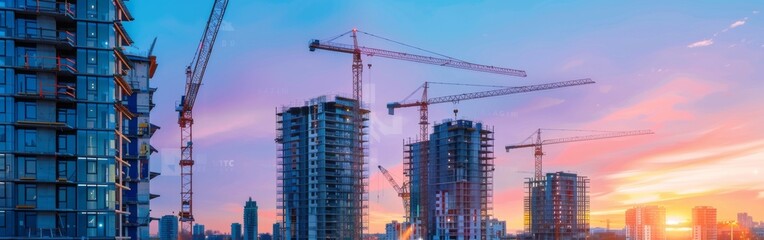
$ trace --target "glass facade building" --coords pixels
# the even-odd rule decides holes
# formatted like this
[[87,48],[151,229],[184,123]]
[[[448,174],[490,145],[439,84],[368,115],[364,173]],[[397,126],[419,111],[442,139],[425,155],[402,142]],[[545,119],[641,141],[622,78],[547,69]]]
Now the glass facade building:
[[[139,148],[148,142],[150,135],[138,136],[138,121],[148,122],[149,109],[139,112],[141,101],[150,101],[150,92],[142,95],[136,93],[148,89],[148,80],[156,67],[155,59],[148,56],[132,59],[123,51],[133,43],[122,23],[134,20],[122,0],[0,0],[0,238],[13,239],[58,238],[118,239],[131,237],[136,239],[148,235],[148,180],[151,175],[148,171],[148,153],[140,160]],[[143,85],[134,89],[132,84]]]

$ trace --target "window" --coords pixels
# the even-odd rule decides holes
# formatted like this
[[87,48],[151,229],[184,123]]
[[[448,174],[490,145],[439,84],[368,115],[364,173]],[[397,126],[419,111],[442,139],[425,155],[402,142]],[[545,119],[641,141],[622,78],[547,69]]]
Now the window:
[[5,143],[7,141],[6,134],[6,127],[4,126],[0,126],[0,143]]
[[87,80],[86,92],[87,96],[87,100],[95,101],[97,97],[97,78],[93,77],[88,77]]
[[87,23],[87,38],[97,38],[97,27],[96,23]]
[[24,104],[25,110],[25,119],[30,120],[36,120],[37,118],[36,114],[37,114],[37,107],[35,103],[26,103]]
[[97,224],[96,223],[96,215],[87,215],[87,235],[90,236],[95,236],[96,234],[96,228]]
[[36,186],[32,185],[26,185],[25,190],[25,200],[28,202],[32,202],[36,201],[36,195],[37,191],[36,190]]
[[97,192],[95,187],[88,187],[87,190],[87,201],[95,201],[97,200],[96,196],[96,192]]
[[66,187],[58,187],[58,196],[57,196],[58,208],[66,208],[67,206],[67,191]]
[[33,176],[36,175],[36,160],[35,158],[31,158],[27,157],[25,158],[21,158],[23,159],[24,167],[24,171],[25,175],[29,176]]
[[95,50],[88,50],[87,53],[87,64],[90,65],[96,65],[97,63],[97,53],[99,53]]
[[35,147],[37,146],[36,141],[37,137],[36,130],[22,130],[21,132],[23,133],[25,141],[24,144],[25,147]]

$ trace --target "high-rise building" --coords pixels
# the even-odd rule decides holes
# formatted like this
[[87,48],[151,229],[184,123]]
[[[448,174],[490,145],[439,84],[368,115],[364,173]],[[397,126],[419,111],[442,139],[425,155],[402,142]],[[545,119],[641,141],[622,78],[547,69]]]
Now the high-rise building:
[[201,224],[194,224],[192,228],[192,236],[193,240],[205,240],[206,236],[205,230],[205,226]]
[[173,215],[166,215],[161,217],[159,224],[159,232],[158,230],[160,240],[178,240],[178,217]]
[[588,239],[590,232],[590,225],[589,220],[590,212],[589,189],[589,178],[572,173],[557,172],[548,174],[540,179],[533,178],[526,181],[526,195],[524,199],[524,218],[525,230],[531,234],[534,239]]
[[281,224],[277,222],[273,224],[272,231],[273,240],[282,240],[281,235],[281,231],[282,233]]
[[[123,24],[134,19],[123,0],[103,1],[70,1],[54,0],[38,1],[0,0],[0,92],[0,218],[5,224],[0,225],[0,235],[9,238],[36,236],[79,239],[137,238],[148,235],[148,203],[143,196],[148,196],[148,183],[137,183],[150,180],[150,174],[139,164],[146,163],[148,156],[141,160],[129,159],[137,154],[131,151],[130,135],[135,135],[135,121],[148,120],[148,111],[137,112],[145,96],[133,96],[144,89],[133,89],[132,80],[144,85],[154,70],[146,71],[145,67],[156,68],[150,60],[136,64],[126,55],[124,49],[133,43]],[[148,76],[143,79],[129,78],[131,73]]]
[[[427,142],[410,142],[404,145],[404,171],[409,180],[411,188],[411,205],[410,214],[412,221],[427,224],[426,232],[421,232],[422,236],[414,236],[414,238],[437,239],[463,238],[468,239],[486,239],[488,222],[491,216],[492,203],[493,159],[493,129],[481,123],[465,120],[447,120],[436,125]],[[426,176],[423,176],[420,166],[426,168]],[[422,181],[426,181],[426,188],[422,188]],[[422,146],[427,146],[427,152],[422,151]],[[427,161],[422,161],[424,153],[427,157]],[[429,211],[423,214],[422,210]]]
[[[306,101],[302,106],[282,107],[277,114],[278,171],[278,209],[281,209],[282,239],[362,239],[365,228],[366,212],[366,190],[368,174],[366,154],[368,110],[362,109],[354,99],[337,96],[332,97],[323,96]],[[357,108],[361,110],[360,116],[353,110]]]
[[648,239],[655,240],[666,240],[666,221],[665,208],[661,206],[638,206],[627,210],[625,215],[626,231],[626,240],[644,240]]
[[692,240],[717,240],[717,211],[715,208],[708,206],[698,206],[693,208],[692,213]]
[[150,200],[159,196],[150,192],[150,180],[158,176],[158,172],[150,172],[149,167],[150,155],[158,151],[150,144],[150,139],[159,127],[150,123],[150,112],[154,108],[153,97],[156,88],[151,87],[150,80],[153,76],[157,66],[156,57],[141,53],[132,53],[128,51],[127,57],[133,65],[126,77],[126,81],[134,94],[124,97],[123,103],[134,116],[130,119],[126,119],[123,128],[124,135],[129,139],[122,148],[123,158],[129,165],[124,167],[126,177],[125,181],[129,190],[125,191],[123,198],[125,207],[130,214],[126,217],[125,225],[128,236],[134,239],[149,239],[150,207]]
[[241,240],[242,238],[242,225],[239,223],[232,223],[231,226],[231,240]]
[[257,214],[258,210],[257,203],[250,197],[248,201],[245,203],[243,216],[244,228],[244,240],[257,240],[258,232],[258,216]]

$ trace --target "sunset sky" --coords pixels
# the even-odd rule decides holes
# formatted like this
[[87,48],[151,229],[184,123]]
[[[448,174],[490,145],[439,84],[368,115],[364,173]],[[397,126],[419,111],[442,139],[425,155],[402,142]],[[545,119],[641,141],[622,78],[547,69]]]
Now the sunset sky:
[[[457,107],[461,116],[495,126],[494,216],[507,222],[511,232],[522,228],[522,182],[533,170],[532,149],[519,149],[507,154],[502,147],[522,141],[537,128],[616,130],[652,129],[655,135],[546,146],[545,171],[571,171],[591,178],[592,227],[604,227],[608,218],[613,228],[622,228],[624,210],[640,203],[665,205],[670,222],[689,222],[692,206],[709,205],[718,208],[720,220],[734,220],[736,212],[748,212],[757,221],[764,221],[764,45],[764,6],[759,2],[682,1],[627,4],[613,1],[532,1],[422,1],[260,1],[232,0],[195,106],[194,147],[194,212],[198,223],[228,233],[232,222],[242,222],[243,203],[251,196],[259,206],[259,231],[269,233],[276,218],[276,173],[275,108],[325,94],[351,92],[351,55],[322,51],[308,52],[309,39],[328,39],[354,28],[471,62],[527,70],[528,78],[516,78],[373,57],[363,59],[373,67],[364,70],[365,96],[371,107],[370,232],[384,232],[384,223],[403,219],[401,200],[375,167],[382,164],[401,182],[402,141],[418,132],[416,109],[404,109],[389,117],[384,104],[403,99],[425,81],[519,86],[585,78],[597,81],[594,85],[436,105],[430,108],[431,122],[451,117]],[[151,141],[160,152],[152,156],[152,169],[163,174],[152,181],[152,192],[162,196],[152,201],[153,217],[176,213],[179,207],[179,130],[174,106],[184,90],[184,68],[190,62],[207,19],[212,1],[165,0],[161,1],[128,1],[136,21],[126,24],[139,49],[145,51],[154,37],[158,37],[155,52],[160,66],[152,82],[157,87],[152,122],[162,127]],[[360,45],[420,54],[424,52],[361,35]],[[430,90],[431,97],[486,89],[477,88],[436,86]],[[547,132],[545,138],[572,136],[565,132]]]

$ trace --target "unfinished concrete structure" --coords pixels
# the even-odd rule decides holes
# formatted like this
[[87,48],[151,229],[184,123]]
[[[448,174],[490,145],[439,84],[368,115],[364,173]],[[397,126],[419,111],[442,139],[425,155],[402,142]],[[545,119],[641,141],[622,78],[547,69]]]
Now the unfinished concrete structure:
[[[337,96],[322,96],[305,102],[303,106],[283,107],[278,111],[277,116],[278,170],[278,207],[281,218],[281,235],[285,239],[362,239],[367,215],[366,190],[368,183],[368,172],[366,154],[368,111],[360,107],[360,117],[353,110],[358,107],[358,102],[350,98]],[[354,121],[357,116],[361,121]]]
[[[434,131],[429,137],[428,141],[407,142],[404,146],[404,173],[409,179],[411,190],[411,201],[410,214],[412,221],[428,223],[427,232],[412,234],[412,238],[435,239],[486,239],[488,222],[490,219],[492,207],[493,161],[493,129],[481,123],[461,119],[459,120],[447,120],[434,126]],[[426,169],[427,175],[422,177],[422,167]],[[426,152],[421,151],[422,146],[427,146]],[[422,217],[427,217],[427,221],[422,221]],[[426,184],[425,192],[421,187]],[[426,159],[422,158],[423,153]]]
[[557,172],[548,174],[540,179],[536,178],[530,178],[525,182],[526,188],[526,195],[524,201],[524,219],[525,231],[531,234],[533,239],[587,239],[589,235],[590,222],[589,224],[590,204],[588,193],[589,189],[589,178],[572,173]]

